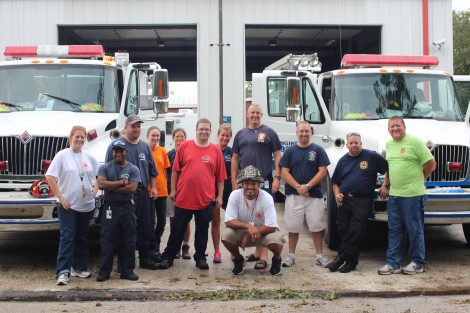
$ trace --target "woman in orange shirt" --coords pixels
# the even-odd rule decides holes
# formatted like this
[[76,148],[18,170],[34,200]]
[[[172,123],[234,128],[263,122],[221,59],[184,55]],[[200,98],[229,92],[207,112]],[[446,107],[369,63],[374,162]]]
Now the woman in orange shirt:
[[159,145],[161,134],[159,128],[155,126],[151,126],[147,132],[147,138],[154,160],[157,169],[158,175],[156,179],[157,181],[157,188],[158,196],[151,201],[151,208],[152,218],[151,222],[154,229],[155,239],[151,243],[151,256],[153,261],[157,263],[161,262],[160,244],[162,235],[165,229],[167,212],[167,198],[168,194],[167,183],[167,170],[171,165],[165,148],[160,146]]

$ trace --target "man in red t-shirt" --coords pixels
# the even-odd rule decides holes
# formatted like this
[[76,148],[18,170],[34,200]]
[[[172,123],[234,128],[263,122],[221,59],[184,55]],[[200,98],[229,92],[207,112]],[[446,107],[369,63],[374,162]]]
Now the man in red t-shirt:
[[[173,265],[173,260],[181,246],[187,225],[194,215],[195,219],[195,251],[194,258],[199,269],[208,269],[209,267],[206,261],[206,251],[208,239],[208,231],[212,216],[213,205],[221,207],[224,181],[227,178],[224,159],[222,152],[216,145],[209,142],[211,130],[211,123],[207,118],[201,118],[196,125],[196,139],[183,142],[177,151],[172,170],[170,198],[176,201],[175,206],[175,213],[171,230],[167,245],[162,256],[163,260],[159,265],[159,269],[167,269]],[[217,185],[217,198],[216,190]]]

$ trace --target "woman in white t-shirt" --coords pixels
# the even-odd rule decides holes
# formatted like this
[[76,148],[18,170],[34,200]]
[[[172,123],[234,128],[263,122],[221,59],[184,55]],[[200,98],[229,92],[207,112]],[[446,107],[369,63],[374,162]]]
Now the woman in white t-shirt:
[[89,225],[95,205],[95,195],[93,187],[100,166],[92,155],[82,149],[86,139],[86,129],[81,126],[74,126],[70,133],[69,140],[70,148],[58,151],[46,173],[46,179],[57,197],[59,202],[57,207],[60,229],[60,239],[57,260],[57,285],[67,285],[70,276],[87,278],[92,275],[87,271],[88,259],[88,243],[87,238]]

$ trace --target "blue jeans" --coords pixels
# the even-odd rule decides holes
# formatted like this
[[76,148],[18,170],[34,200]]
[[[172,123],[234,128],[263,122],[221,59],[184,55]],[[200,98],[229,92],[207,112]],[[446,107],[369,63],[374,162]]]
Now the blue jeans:
[[424,207],[427,201],[427,195],[413,197],[406,197],[390,196],[388,202],[388,237],[387,264],[395,268],[399,268],[403,257],[403,253],[407,236],[409,239],[409,259],[420,266],[424,266],[425,262],[424,218]]
[[200,210],[192,210],[180,208],[175,206],[175,215],[173,219],[171,230],[167,245],[162,256],[164,259],[173,260],[181,247],[187,225],[191,221],[193,214],[195,218],[195,234],[194,245],[195,249],[194,260],[198,261],[206,258],[205,254],[207,248],[209,223],[211,222],[212,218],[213,203],[211,202],[208,206]]
[[78,212],[72,209],[64,210],[62,206],[58,206],[58,213],[60,229],[60,239],[57,260],[57,268],[56,272],[57,276],[64,273],[70,273],[71,266],[78,271],[83,271],[87,270],[89,249],[87,238],[90,220],[93,214],[93,211],[87,212]]

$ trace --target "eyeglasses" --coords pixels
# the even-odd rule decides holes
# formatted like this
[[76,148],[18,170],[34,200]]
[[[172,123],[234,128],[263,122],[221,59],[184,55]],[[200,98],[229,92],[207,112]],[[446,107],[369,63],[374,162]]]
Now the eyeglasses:
[[358,132],[349,132],[348,134],[347,132],[346,138],[348,138],[352,136],[362,137],[361,136]]
[[211,130],[212,129],[204,128],[198,128],[197,131],[202,132],[210,132]]

